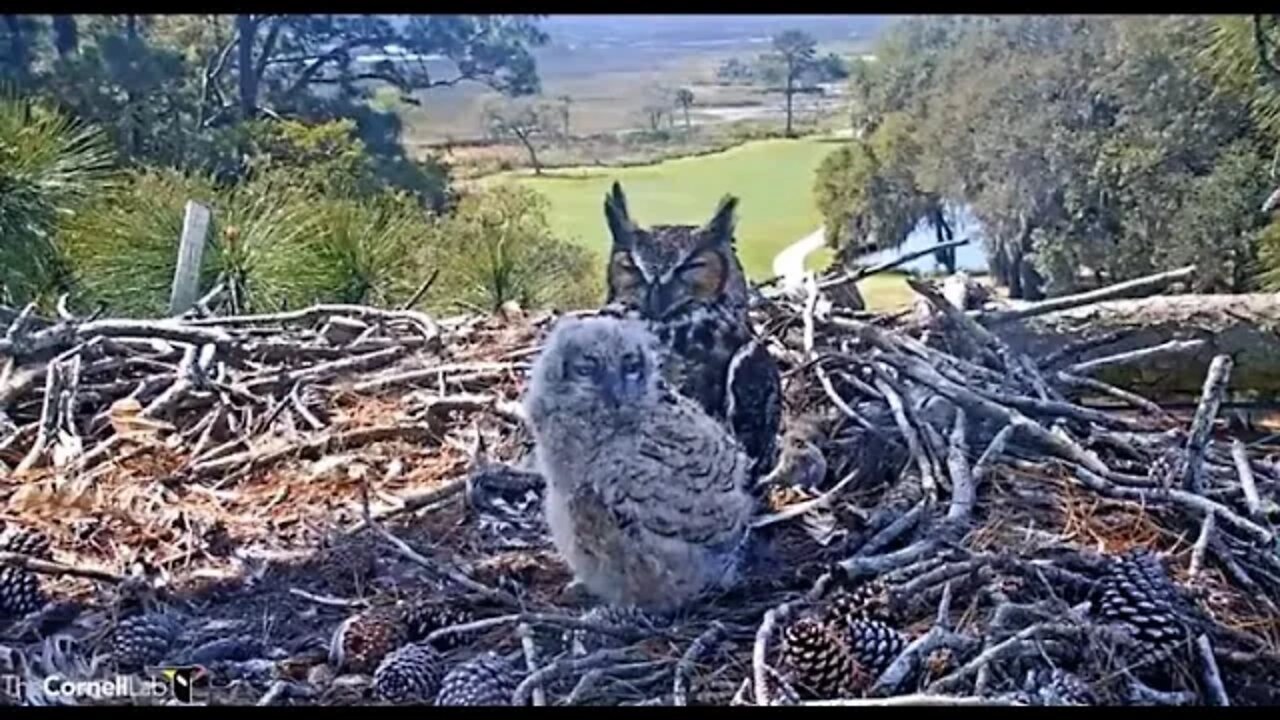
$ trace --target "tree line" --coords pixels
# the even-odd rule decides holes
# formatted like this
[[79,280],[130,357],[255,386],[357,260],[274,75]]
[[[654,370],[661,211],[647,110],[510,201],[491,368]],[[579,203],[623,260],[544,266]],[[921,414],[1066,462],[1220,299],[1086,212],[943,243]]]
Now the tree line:
[[940,242],[950,237],[955,213],[966,207],[983,225],[990,271],[1014,298],[1036,298],[1195,262],[1197,290],[1243,291],[1280,280],[1277,226],[1261,206],[1274,187],[1280,124],[1279,73],[1268,69],[1265,44],[1280,36],[1271,17],[952,16],[911,18],[892,27],[875,47],[875,61],[859,60],[850,66],[851,119],[856,138],[824,160],[814,184],[830,242],[847,260],[866,248],[899,245],[921,224],[934,226]]
[[553,301],[556,287],[570,293],[582,291],[590,260],[584,251],[551,237],[541,199],[515,190],[464,194],[452,185],[447,167],[433,158],[409,158],[400,140],[401,118],[370,101],[388,86],[409,103],[430,102],[433,88],[467,82],[482,83],[511,97],[528,96],[540,88],[533,50],[548,41],[536,17],[505,15],[426,15],[416,16],[243,14],[239,15],[0,15],[0,303],[49,302],[65,292],[79,305],[105,304],[127,315],[159,313],[172,272],[183,207],[188,199],[213,205],[215,222],[204,285],[221,278],[231,284],[244,310],[319,301],[392,302],[405,299],[432,270],[441,271],[433,298],[495,306],[509,299],[532,304]]
[[785,134],[789,137],[793,136],[793,113],[794,97],[798,94],[821,92],[820,84],[847,79],[849,72],[845,60],[836,53],[818,54],[816,38],[801,30],[786,30],[775,35],[771,42],[771,51],[749,60],[733,57],[722,62],[716,73],[717,81],[726,84],[762,85],[783,94],[785,105]]

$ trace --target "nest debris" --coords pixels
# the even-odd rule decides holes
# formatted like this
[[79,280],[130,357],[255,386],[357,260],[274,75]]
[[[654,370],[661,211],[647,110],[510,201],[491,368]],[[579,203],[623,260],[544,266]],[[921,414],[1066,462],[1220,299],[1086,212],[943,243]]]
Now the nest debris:
[[[984,312],[958,310],[930,285],[912,281],[925,313],[895,319],[835,308],[812,278],[802,291],[762,297],[752,316],[784,369],[789,426],[802,427],[825,459],[825,477],[774,493],[773,517],[758,525],[764,548],[742,586],[670,618],[596,607],[575,593],[540,520],[541,478],[519,467],[529,448],[518,405],[530,360],[554,315],[434,318],[419,312],[331,304],[256,317],[219,315],[205,302],[183,317],[165,320],[40,318],[30,309],[0,312],[0,599],[0,673],[35,681],[53,672],[75,679],[106,678],[142,665],[201,665],[205,701],[214,704],[703,704],[988,705],[1015,704],[1276,704],[1280,655],[1280,561],[1271,513],[1280,478],[1266,443],[1229,438],[1214,417],[1230,373],[1230,360],[1215,362],[1190,427],[1138,397],[1129,409],[1098,410],[1055,368],[1073,357],[1031,358],[1012,349],[984,324]],[[32,681],[0,704],[119,704],[123,699],[50,696]],[[824,673],[818,688],[795,675],[784,638],[804,637],[806,656]]]

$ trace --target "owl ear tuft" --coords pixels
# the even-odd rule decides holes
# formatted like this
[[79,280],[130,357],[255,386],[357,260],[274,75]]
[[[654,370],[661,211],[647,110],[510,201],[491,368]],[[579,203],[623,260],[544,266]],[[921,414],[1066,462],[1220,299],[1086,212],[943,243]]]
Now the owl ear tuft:
[[614,181],[610,192],[605,195],[604,210],[607,223],[615,245],[629,246],[634,235],[635,225],[629,215],[625,196],[619,182]]
[[727,194],[720,202],[715,213],[711,219],[704,227],[704,232],[714,238],[716,243],[730,244],[734,243],[734,231],[736,223],[736,210],[738,203],[738,198]]

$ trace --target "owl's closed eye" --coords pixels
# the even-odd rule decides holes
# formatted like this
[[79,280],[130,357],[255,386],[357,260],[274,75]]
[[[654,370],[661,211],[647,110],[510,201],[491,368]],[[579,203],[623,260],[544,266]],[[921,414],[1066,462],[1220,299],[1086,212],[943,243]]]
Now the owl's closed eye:
[[733,253],[733,230],[736,199],[726,196],[709,222],[700,227],[689,225],[661,225],[642,229],[631,219],[621,187],[615,184],[605,203],[605,215],[613,240],[608,269],[608,302],[619,302],[641,308],[651,317],[661,317],[689,303],[717,303],[725,298],[728,284],[741,281],[741,272]]
[[689,295],[700,300],[711,300],[720,294],[725,280],[727,268],[723,256],[712,250],[704,250],[682,265],[678,272],[680,281],[688,290]]
[[609,274],[609,284],[617,300],[625,302],[637,300],[643,295],[646,279],[631,257],[629,251],[623,250],[616,252],[612,255]]

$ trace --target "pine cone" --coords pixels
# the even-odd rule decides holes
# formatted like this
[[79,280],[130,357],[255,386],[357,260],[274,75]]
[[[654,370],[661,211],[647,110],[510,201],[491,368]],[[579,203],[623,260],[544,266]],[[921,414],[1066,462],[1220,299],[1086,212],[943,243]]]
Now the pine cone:
[[923,482],[915,475],[903,475],[893,480],[878,503],[880,507],[890,510],[897,514],[905,513],[924,497]]
[[22,617],[41,608],[44,604],[45,598],[37,575],[23,568],[8,566],[0,566],[0,619],[12,619]]
[[907,643],[906,638],[894,628],[881,621],[867,619],[854,621],[846,625],[849,645],[854,656],[865,669],[877,677],[900,655]]
[[839,588],[828,597],[823,610],[823,620],[841,628],[857,620],[877,620],[888,621],[891,617],[888,586],[882,581],[877,579],[857,586],[852,589]]
[[844,638],[816,617],[803,617],[791,624],[783,633],[783,663],[790,671],[792,685],[806,699],[831,699],[852,697],[871,680],[858,663]]
[[439,706],[508,706],[519,681],[513,665],[495,653],[487,652],[455,666],[443,679],[435,704]]
[[368,580],[376,575],[377,569],[376,561],[378,552],[375,545],[364,538],[357,537],[336,539],[321,554],[319,561],[319,570],[322,578],[329,587],[344,593],[353,592],[363,587]]
[[430,645],[423,643],[414,643],[403,647],[385,657],[374,673],[374,690],[378,697],[395,704],[428,704],[434,699],[440,687],[442,672],[439,653]]
[[[407,626],[408,638],[413,641],[423,640],[432,632],[442,628],[471,622],[476,619],[475,615],[469,610],[438,602],[410,602],[403,607]],[[432,643],[437,650],[446,651],[462,646],[474,639],[474,633],[456,633],[441,637]]]
[[1114,563],[1099,585],[1099,597],[1094,606],[1099,617],[1107,622],[1121,624],[1131,631],[1138,645],[1134,650],[1126,653],[1128,662],[1136,664],[1154,663],[1166,658],[1175,646],[1187,639],[1188,631],[1179,611],[1183,601],[1176,587],[1165,571],[1159,558],[1150,552],[1127,553]]
[[1148,470],[1148,478],[1161,488],[1170,486],[1172,479],[1182,466],[1180,458],[1166,454],[1156,455],[1152,461]]
[[329,657],[330,662],[337,670],[364,674],[373,672],[383,659],[407,641],[408,629],[403,610],[400,606],[382,606],[351,616],[340,625],[332,638]]
[[158,665],[165,657],[182,631],[181,625],[177,618],[163,613],[146,613],[121,620],[115,631],[113,646],[113,655],[117,664],[123,669],[135,669]]
[[[625,631],[631,631],[641,635],[653,633],[660,624],[659,620],[634,606],[617,606],[605,605],[595,607],[583,614],[581,621]],[[621,638],[616,635],[610,635],[581,628],[577,628],[569,632],[570,641],[579,644],[589,652],[610,647],[618,647],[621,643]]]
[[51,560],[51,542],[45,534],[35,529],[9,526],[0,535],[0,550],[21,554],[40,559]]
[[1052,670],[1029,671],[1022,688],[1022,697],[1026,704],[1048,706],[1092,706],[1096,704],[1096,699],[1090,687],[1078,676],[1054,667]]

